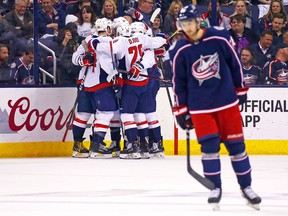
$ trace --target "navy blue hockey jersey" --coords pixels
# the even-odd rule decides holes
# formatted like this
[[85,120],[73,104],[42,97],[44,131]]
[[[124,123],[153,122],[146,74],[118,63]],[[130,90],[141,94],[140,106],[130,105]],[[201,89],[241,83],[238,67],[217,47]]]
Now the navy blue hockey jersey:
[[174,94],[175,94],[176,105],[187,105],[191,114],[196,113],[206,113],[213,112],[237,105],[238,101],[235,88],[244,88],[244,82],[241,64],[232,44],[231,38],[229,33],[227,30],[216,28],[205,28],[203,37],[200,40],[195,42],[184,37],[169,49],[170,60],[172,64],[173,78],[172,78]]

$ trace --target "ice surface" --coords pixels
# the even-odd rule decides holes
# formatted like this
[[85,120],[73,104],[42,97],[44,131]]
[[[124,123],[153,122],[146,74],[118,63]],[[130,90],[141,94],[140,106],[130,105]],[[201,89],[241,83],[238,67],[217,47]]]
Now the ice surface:
[[[268,216],[288,215],[288,189],[287,185],[288,173],[288,156],[250,156],[253,180],[252,189],[262,197],[263,201],[260,206],[261,210],[257,211],[247,206],[240,193],[228,156],[221,156],[223,193],[219,212],[213,212],[211,207],[207,203],[209,191],[193,179],[186,171],[186,156],[170,156],[163,159],[137,160],[103,159],[48,158],[20,159],[0,159],[0,216],[81,216],[104,216],[109,215],[142,216],[201,216],[205,215],[230,216],[248,216],[255,215]],[[191,156],[191,166],[202,174],[202,168],[200,156]]]

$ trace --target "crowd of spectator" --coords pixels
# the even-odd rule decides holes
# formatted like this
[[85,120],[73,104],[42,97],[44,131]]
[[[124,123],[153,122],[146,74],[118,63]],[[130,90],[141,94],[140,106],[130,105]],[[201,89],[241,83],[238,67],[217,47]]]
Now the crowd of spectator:
[[[95,33],[95,21],[99,18],[105,17],[112,20],[123,14],[136,4],[135,0],[123,0],[124,11],[117,11],[117,0],[39,0],[38,6],[37,19],[39,26],[37,30],[34,29],[33,19],[33,0],[20,0],[10,1],[0,0],[0,84],[30,84],[34,83],[31,71],[34,55],[31,47],[34,30],[38,32],[40,42],[54,51],[56,56],[57,84],[75,84],[78,76],[79,68],[71,63],[71,57],[83,39],[88,36]],[[254,83],[247,79],[248,84],[288,84],[288,77],[281,73],[281,81],[269,76],[273,73],[272,68],[286,71],[285,54],[281,52],[288,46],[287,15],[285,6],[288,1],[274,0],[260,0],[256,1],[238,0],[233,1],[219,0],[217,4],[217,11],[216,26],[220,26],[230,31],[235,43],[235,49],[243,63],[243,70],[251,79],[248,68],[253,64],[252,78],[258,77]],[[212,26],[212,4],[210,0],[181,0],[154,0],[154,7],[161,7],[161,15],[157,16],[153,25],[155,33],[162,32],[170,36],[177,30],[177,14],[182,7],[192,2],[198,4],[201,14],[201,26]],[[40,67],[45,69],[48,73],[53,74],[53,61],[51,53],[41,47],[39,51]],[[24,76],[20,72],[27,75],[28,81],[23,82],[19,77]],[[24,70],[16,72],[12,66],[16,66]],[[276,67],[272,67],[276,60],[282,62]],[[221,8],[229,8],[229,13],[225,13]],[[257,16],[250,11],[257,8]],[[52,79],[48,79],[47,83],[53,83]],[[126,13],[127,18],[132,14]],[[276,58],[280,56],[281,60]]]

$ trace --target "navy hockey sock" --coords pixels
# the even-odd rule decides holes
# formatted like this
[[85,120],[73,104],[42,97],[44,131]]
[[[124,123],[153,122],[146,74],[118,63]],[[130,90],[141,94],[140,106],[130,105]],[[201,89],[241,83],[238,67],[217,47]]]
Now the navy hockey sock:
[[138,135],[140,139],[140,142],[145,142],[146,141],[146,137],[150,136],[149,135],[149,131],[148,128],[144,128],[142,129],[138,129]]
[[103,132],[96,131],[98,132],[94,132],[93,135],[92,141],[96,143],[102,143],[104,139],[105,135],[105,133]]
[[110,127],[111,140],[114,141],[115,141],[119,142],[121,139],[120,131],[120,127]]
[[155,142],[157,142],[161,140],[162,138],[161,134],[161,130],[160,126],[155,128],[149,129],[149,141],[151,136],[151,139]]
[[202,160],[203,168],[205,177],[210,180],[215,184],[216,188],[221,188],[221,165],[219,155],[218,153],[203,153]]
[[237,177],[238,182],[241,188],[246,188],[246,187],[251,185],[251,180],[252,182],[251,175],[251,168],[248,155],[245,152],[242,153],[237,155],[230,156],[232,165],[235,173]]
[[85,132],[85,128],[83,128],[73,125],[72,129],[73,133],[73,137],[74,141],[81,141],[83,140],[84,132]]
[[125,134],[129,143],[133,143],[133,142],[137,141],[137,128],[132,128],[128,129],[125,129]]

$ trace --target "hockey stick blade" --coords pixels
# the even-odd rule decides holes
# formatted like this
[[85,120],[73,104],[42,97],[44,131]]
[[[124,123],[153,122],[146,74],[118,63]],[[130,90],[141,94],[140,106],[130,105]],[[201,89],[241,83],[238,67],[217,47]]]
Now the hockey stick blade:
[[151,24],[152,22],[153,24],[155,19],[161,11],[161,8],[159,8],[155,9],[155,10],[152,14],[150,20]]
[[193,170],[191,166],[187,164],[187,170],[190,175],[196,180],[208,189],[212,190],[216,188],[215,187],[214,183],[210,181],[210,180],[203,177]]
[[197,181],[201,184],[208,189],[212,190],[215,189],[215,186],[213,182],[206,178],[205,178],[199,174],[191,167],[190,160],[190,133],[189,129],[186,129],[186,136],[187,152],[186,151],[187,157],[187,170],[190,175]]
[[90,52],[88,51],[87,42],[84,40],[82,40],[81,44],[83,47],[85,51],[86,52]]
[[81,85],[80,83],[78,91],[76,97],[76,98],[74,102],[73,106],[69,114],[70,114],[69,118],[66,124],[66,128],[62,139],[62,142],[65,142],[66,138],[67,135],[70,127],[73,122],[75,115],[74,117],[76,110],[76,109],[78,102],[80,94],[83,88],[87,73],[88,73],[88,68],[90,67],[86,66],[84,74],[82,78]]

